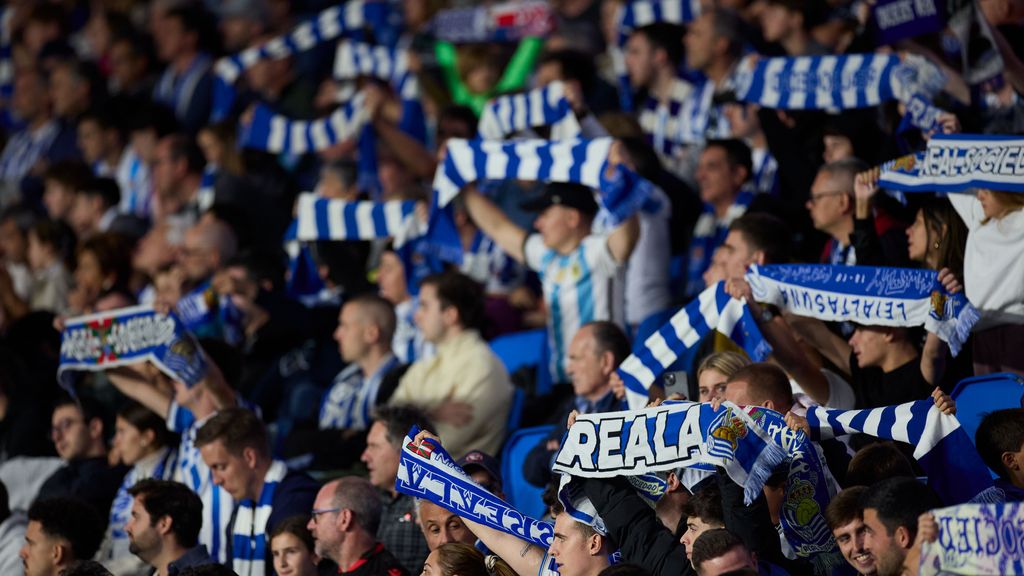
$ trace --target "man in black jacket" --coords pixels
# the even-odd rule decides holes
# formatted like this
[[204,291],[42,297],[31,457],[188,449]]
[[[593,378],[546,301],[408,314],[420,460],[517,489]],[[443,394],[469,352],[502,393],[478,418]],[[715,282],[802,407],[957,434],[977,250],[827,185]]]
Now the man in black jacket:
[[113,499],[127,470],[124,466],[112,467],[108,464],[105,436],[105,420],[101,405],[93,399],[84,397],[76,400],[68,395],[57,401],[52,416],[51,437],[57,452],[65,464],[51,475],[40,488],[37,499],[67,496],[79,498],[93,507],[102,519],[106,519]]

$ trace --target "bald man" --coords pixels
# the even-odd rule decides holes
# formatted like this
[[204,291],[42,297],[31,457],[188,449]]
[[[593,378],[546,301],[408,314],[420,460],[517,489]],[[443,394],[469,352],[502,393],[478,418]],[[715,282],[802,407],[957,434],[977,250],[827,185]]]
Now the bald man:
[[205,283],[233,257],[237,250],[237,242],[235,234],[229,225],[208,213],[200,219],[197,224],[186,231],[178,257],[178,263],[184,272],[188,284],[192,287]]
[[348,364],[335,378],[328,392],[323,396],[318,416],[317,430],[306,428],[293,431],[287,439],[285,450],[289,457],[305,456],[313,458],[311,466],[317,469],[338,469],[354,464],[357,456],[364,450],[372,410],[390,398],[406,368],[392,353],[391,343],[396,325],[396,318],[393,307],[387,300],[375,294],[364,294],[349,300],[341,309],[334,337],[338,344],[341,357]]

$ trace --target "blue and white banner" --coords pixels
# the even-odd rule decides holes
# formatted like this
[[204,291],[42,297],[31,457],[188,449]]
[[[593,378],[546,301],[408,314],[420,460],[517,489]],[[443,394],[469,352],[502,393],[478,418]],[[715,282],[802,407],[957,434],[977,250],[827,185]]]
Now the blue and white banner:
[[266,105],[260,104],[255,107],[251,123],[244,130],[240,145],[246,147],[273,153],[303,154],[319,152],[344,141],[356,138],[368,120],[364,105],[365,95],[359,92],[351,101],[341,106],[326,118],[309,121],[301,120],[293,120],[276,113]]
[[526,1],[507,2],[486,6],[468,7],[443,10],[437,14],[432,22],[432,29],[439,40],[456,43],[516,42],[527,37],[544,37],[554,30],[557,23],[556,16],[548,2],[543,0],[524,0]]
[[841,410],[813,407],[807,410],[807,421],[811,438],[816,440],[827,439],[854,433],[862,433],[885,440],[893,440],[907,443],[914,447],[914,455],[927,475],[929,484],[944,502],[951,504],[964,503],[993,484],[987,468],[955,416],[942,414],[931,399],[892,406],[860,410]]
[[295,237],[297,241],[344,240],[370,240],[398,236],[402,234],[407,224],[408,219],[413,217],[416,203],[412,201],[394,201],[381,203],[368,201],[349,202],[325,198],[313,193],[303,193],[297,199],[297,223]]
[[398,15],[387,1],[371,0],[350,0],[339,6],[334,6],[322,11],[315,17],[300,24],[287,34],[279,36],[230,56],[219,59],[214,66],[214,91],[212,120],[222,120],[232,107],[235,97],[234,85],[244,72],[260,61],[285,58],[311,49],[321,44],[333,41],[341,37],[359,36],[365,28],[372,29],[377,41],[386,45],[394,44],[397,39],[398,23],[394,20]]
[[1024,192],[1024,137],[1013,136],[959,134],[935,134],[928,142],[926,151],[892,160],[882,165],[879,187],[908,192],[967,192],[977,188],[1014,192]]
[[771,353],[771,347],[764,339],[745,302],[731,298],[725,291],[723,282],[703,290],[700,295],[673,316],[667,323],[641,343],[635,344],[633,353],[623,361],[617,371],[625,385],[627,403],[631,409],[643,408],[648,402],[649,390],[658,378],[679,356],[682,352],[698,345],[704,337],[716,331],[728,336],[741,346],[754,361],[761,361]]
[[969,576],[999,576],[1011,574],[1024,574],[1024,502],[1007,502],[1009,503],[962,505],[932,510],[939,529],[938,537],[935,542],[923,542],[921,550],[919,574],[926,576],[941,574]]
[[873,106],[895,99],[907,102],[915,93],[930,98],[944,85],[945,78],[940,69],[921,57],[884,54],[852,54],[835,56],[767,57],[749,56],[741,62],[733,77],[737,97],[743,101],[757,103],[766,108],[819,110],[850,109]]
[[945,112],[944,111],[932,105],[929,99],[924,97],[919,94],[915,94],[905,104],[905,113],[897,130],[898,133],[902,133],[912,126],[917,128],[927,134],[941,132],[942,127],[938,117]]
[[206,375],[206,360],[197,341],[174,314],[159,314],[149,306],[138,306],[67,319],[62,333],[58,379],[63,387],[73,393],[72,380],[69,373],[75,371],[97,371],[149,361],[173,380],[180,381],[191,387],[200,382]]
[[923,326],[947,343],[952,354],[956,355],[980,316],[963,293],[948,294],[937,279],[937,272],[928,270],[858,266],[836,266],[824,264],[782,265],[752,266],[746,277],[751,286],[754,298],[759,302],[772,304],[798,315],[811,317],[826,321],[847,321],[866,325],[908,327]]
[[501,96],[489,102],[483,111],[478,128],[481,137],[487,140],[502,140],[516,133],[538,127],[551,126],[551,140],[567,140],[579,136],[581,129],[571,105],[565,96],[564,85],[561,81],[555,81],[542,88],[537,88],[523,93]]
[[432,439],[425,439],[418,448],[412,443],[419,430],[415,425],[403,441],[395,487],[397,492],[426,500],[464,518],[503,532],[545,549],[551,545],[554,532],[553,525],[526,516],[473,481],[455,462],[440,444]]

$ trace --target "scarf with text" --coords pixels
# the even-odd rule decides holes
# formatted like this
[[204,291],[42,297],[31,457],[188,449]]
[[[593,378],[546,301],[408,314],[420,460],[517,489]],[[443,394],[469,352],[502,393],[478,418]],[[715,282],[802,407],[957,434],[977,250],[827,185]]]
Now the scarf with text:
[[527,0],[515,2],[505,2],[488,6],[452,8],[440,11],[431,22],[431,27],[437,39],[453,43],[488,43],[492,42],[513,43],[530,36],[544,37],[556,28],[556,16],[548,2],[541,0]]
[[703,338],[715,331],[727,336],[742,347],[755,363],[764,359],[771,353],[771,347],[765,340],[747,306],[744,302],[732,298],[725,292],[724,283],[720,282],[705,290],[644,341],[635,344],[632,354],[623,361],[616,371],[625,384],[627,403],[631,409],[641,408],[647,404],[650,388],[667,368],[677,359],[682,352],[698,345]]
[[243,315],[231,299],[220,294],[212,287],[212,282],[208,280],[181,297],[175,306],[175,311],[186,328],[198,338],[214,338],[223,340],[232,345],[238,345],[244,340]]
[[197,341],[175,314],[159,314],[149,306],[136,306],[67,319],[61,337],[60,361],[58,371],[58,382],[73,395],[73,382],[70,371],[97,371],[149,361],[173,380],[180,381],[191,387],[197,384],[206,374],[206,360]]
[[1024,516],[1024,502],[963,505],[938,509],[932,511],[939,528],[937,541],[923,543],[920,560],[920,574],[952,574],[968,576],[992,576],[1024,573],[1024,523],[1020,522]]
[[484,109],[478,125],[480,136],[487,140],[502,140],[516,133],[538,127],[551,126],[551,140],[565,140],[579,136],[581,129],[571,105],[565,96],[564,85],[561,81],[555,81],[542,88],[537,88],[523,93],[506,95],[493,99]]
[[929,141],[925,151],[892,160],[882,165],[879,187],[906,192],[971,192],[975,187],[1010,192],[1024,192],[1024,138],[1016,136],[959,134],[935,134]]
[[417,449],[412,442],[419,430],[415,425],[404,439],[395,486],[397,492],[425,500],[460,516],[508,534],[545,549],[549,547],[553,538],[554,528],[552,524],[529,518],[473,481],[455,462],[440,444],[432,439],[425,439]]
[[752,266],[747,278],[756,301],[772,304],[798,315],[816,318],[823,321],[852,322],[865,325],[908,327],[923,326],[947,343],[953,356],[957,354],[980,316],[963,293],[949,294],[937,279],[937,272],[929,270],[860,266],[836,266],[824,264],[801,264],[797,265],[782,265]]
[[231,567],[240,576],[254,576],[266,574],[266,553],[269,547],[267,524],[273,508],[274,495],[279,484],[287,474],[287,467],[283,462],[275,460],[266,473],[258,501],[248,499],[238,502],[232,520],[231,543]]
[[298,25],[290,32],[230,56],[219,59],[214,66],[214,87],[212,117],[215,121],[224,119],[231,110],[236,96],[234,85],[244,72],[260,61],[286,58],[343,37],[360,37],[365,29],[371,29],[379,43],[390,45],[397,41],[397,28],[395,19],[398,15],[388,2],[375,0],[350,0],[342,6],[334,6],[322,11],[317,16]]
[[967,434],[955,416],[942,414],[931,399],[892,406],[859,410],[842,410],[814,407],[807,411],[807,421],[811,437],[817,441],[860,432],[880,439],[904,442],[914,446],[914,456],[928,476],[928,482],[943,501],[949,504],[964,503],[993,484],[987,467],[981,459]]

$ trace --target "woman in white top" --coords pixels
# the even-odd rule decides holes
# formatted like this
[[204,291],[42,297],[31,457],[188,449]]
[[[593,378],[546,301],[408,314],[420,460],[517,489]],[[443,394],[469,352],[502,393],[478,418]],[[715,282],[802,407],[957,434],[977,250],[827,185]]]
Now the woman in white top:
[[139,404],[132,402],[118,412],[113,443],[115,453],[121,462],[132,467],[125,477],[112,504],[107,533],[96,559],[110,567],[115,566],[119,568],[115,573],[133,573],[130,567],[140,562],[129,550],[129,540],[125,527],[130,516],[133,498],[127,491],[141,479],[152,478],[168,480],[172,478],[176,468],[177,440],[167,429],[163,418]]
[[1024,356],[1020,352],[1024,345],[1024,210],[1024,195],[981,189],[974,196],[967,194],[950,194],[949,199],[969,230],[964,261],[964,282],[967,298],[981,312],[981,318],[974,329],[974,366],[976,375],[1007,371],[1024,375]]

